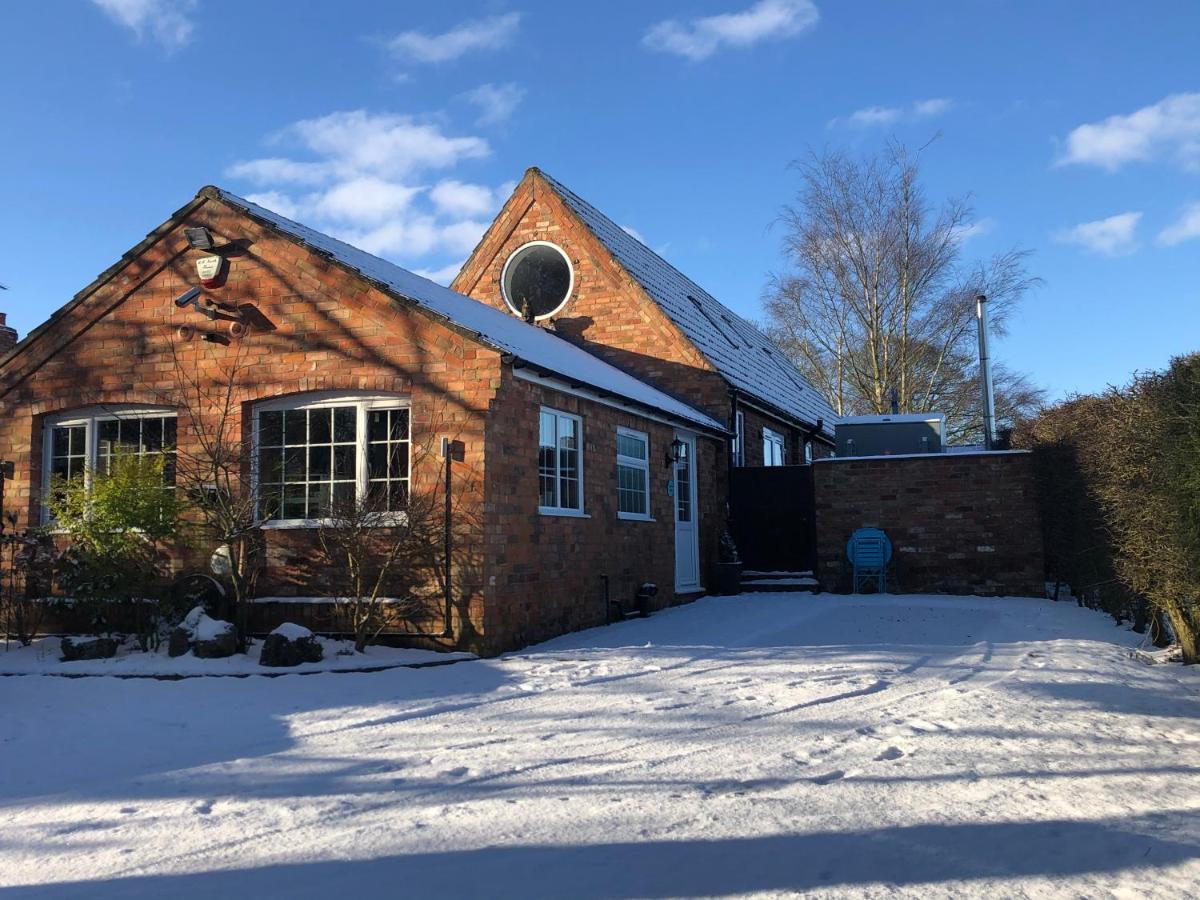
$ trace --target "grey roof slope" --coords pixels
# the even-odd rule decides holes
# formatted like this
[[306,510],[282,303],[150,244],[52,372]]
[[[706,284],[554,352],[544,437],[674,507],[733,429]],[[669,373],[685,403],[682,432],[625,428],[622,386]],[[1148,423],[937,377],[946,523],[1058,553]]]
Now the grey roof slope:
[[710,294],[560,182],[539,170],[542,176],[664,312],[735,389],[809,425],[823,419],[825,433],[831,434],[838,417],[825,399],[759,329],[724,306]]
[[646,409],[661,411],[673,418],[725,434],[726,428],[711,417],[639,380],[560,337],[516,317],[458,293],[353,246],[291,220],[220,188],[212,189],[223,200],[385,288],[389,291],[476,335],[481,342],[537,368],[563,376],[571,382],[626,399]]

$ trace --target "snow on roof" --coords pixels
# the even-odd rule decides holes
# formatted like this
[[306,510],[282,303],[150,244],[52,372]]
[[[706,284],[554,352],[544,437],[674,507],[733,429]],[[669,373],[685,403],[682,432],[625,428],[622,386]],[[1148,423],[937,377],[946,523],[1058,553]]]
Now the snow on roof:
[[823,396],[799,372],[788,359],[759,329],[730,310],[681,272],[564,185],[542,172],[543,177],[656,303],[734,388],[808,424],[823,420],[825,432],[831,434],[838,417]]
[[477,335],[479,340],[499,351],[603,393],[616,395],[643,407],[656,410],[672,418],[724,433],[728,429],[711,417],[641,381],[549,331],[453,291],[355,247],[289,219],[218,187],[221,199],[360,274],[398,296]]
[[838,421],[838,425],[862,425],[896,423],[921,423],[932,422],[945,423],[945,413],[932,412],[929,413],[889,414],[847,417],[843,417]]

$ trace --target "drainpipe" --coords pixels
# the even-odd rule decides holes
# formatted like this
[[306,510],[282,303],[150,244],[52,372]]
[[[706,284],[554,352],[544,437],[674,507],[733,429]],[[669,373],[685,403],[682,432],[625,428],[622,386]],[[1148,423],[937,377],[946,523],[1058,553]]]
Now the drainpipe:
[[995,419],[994,396],[990,356],[988,345],[988,322],[987,297],[981,293],[976,296],[979,349],[979,359],[982,401],[983,425],[985,449],[992,450],[995,442]]

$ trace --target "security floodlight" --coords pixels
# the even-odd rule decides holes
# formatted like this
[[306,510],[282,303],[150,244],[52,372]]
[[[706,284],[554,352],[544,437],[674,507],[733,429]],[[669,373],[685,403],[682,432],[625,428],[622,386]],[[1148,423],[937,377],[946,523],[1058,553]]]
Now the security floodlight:
[[212,250],[214,246],[212,235],[206,227],[190,227],[184,229],[185,235],[191,248],[203,250]]

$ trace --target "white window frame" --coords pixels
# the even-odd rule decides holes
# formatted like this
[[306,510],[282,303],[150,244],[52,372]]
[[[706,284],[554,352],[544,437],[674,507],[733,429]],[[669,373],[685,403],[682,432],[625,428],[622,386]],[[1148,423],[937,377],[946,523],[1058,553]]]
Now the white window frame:
[[743,411],[738,410],[735,415],[735,434],[733,442],[733,463],[735,467],[743,467],[745,464],[745,419]]
[[812,440],[806,440],[804,443],[804,456],[805,464],[812,464],[814,460],[814,450]]
[[[763,450],[763,466],[768,467],[781,466],[786,464],[786,439],[784,435],[765,426],[762,430]],[[773,462],[774,454],[770,453],[771,447],[777,447],[779,452],[778,456],[779,462]]]
[[[616,432],[618,437],[622,435],[642,441],[645,447],[645,458],[629,457],[619,452],[619,441],[616,455],[618,483],[617,499],[618,519],[630,521],[654,521],[651,512],[650,468],[650,439],[648,433],[624,427],[617,427]],[[644,513],[625,512],[620,510],[620,490],[619,473],[622,466],[629,468],[640,469],[645,475],[643,494],[645,509]]]
[[53,441],[53,429],[61,427],[74,427],[83,426],[85,430],[84,475],[85,487],[90,490],[98,459],[99,441],[97,437],[98,423],[105,421],[176,418],[176,439],[178,443],[178,409],[171,407],[120,404],[88,407],[49,415],[43,421],[41,520],[44,525],[53,521],[46,501],[50,495],[52,477]]
[[[405,409],[409,411],[409,445],[407,478],[410,492],[412,490],[413,434],[411,399],[406,395],[392,394],[327,392],[299,393],[254,403],[251,448],[251,483],[256,511],[260,499],[259,476],[260,416],[265,411],[300,411],[353,405],[357,412],[356,435],[356,500],[360,502],[367,496],[369,480],[368,447],[368,412],[379,409]],[[316,528],[329,524],[331,520],[318,518],[282,518],[261,521],[261,527],[266,530]],[[404,524],[407,520],[407,513],[403,511],[381,513],[376,517],[378,526]]]
[[554,309],[546,313],[534,317],[536,322],[548,319],[560,312],[571,299],[575,283],[574,267],[569,256],[561,246],[552,242],[543,240],[536,240],[525,243],[511,253],[505,262],[500,275],[500,286],[502,297],[511,312],[518,316],[524,315],[508,295],[507,282],[507,275],[510,268],[516,262],[532,248],[539,247],[549,247],[558,253],[567,264],[569,275],[568,287],[562,299]]
[[[535,462],[539,480],[538,491],[539,513],[543,515],[562,516],[586,518],[585,507],[585,481],[583,420],[580,416],[547,406],[540,406],[536,424],[536,432],[538,452],[538,458]],[[560,505],[548,506],[540,504],[540,463],[541,441],[541,419],[543,414],[548,414],[574,421],[578,440],[578,494],[579,504],[578,508],[561,506],[561,473],[557,448],[558,434],[556,421],[555,492]]]

